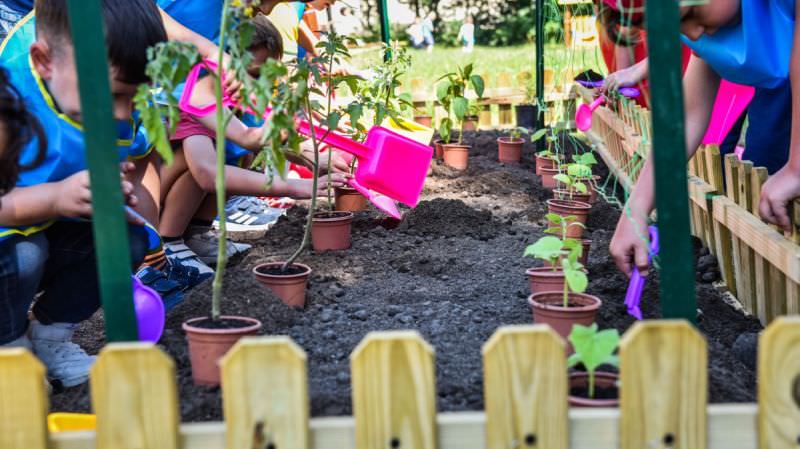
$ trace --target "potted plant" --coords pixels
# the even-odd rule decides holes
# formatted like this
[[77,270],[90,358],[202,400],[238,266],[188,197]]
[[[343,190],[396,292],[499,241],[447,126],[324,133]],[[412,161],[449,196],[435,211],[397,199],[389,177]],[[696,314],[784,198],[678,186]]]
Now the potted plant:
[[[469,101],[466,97],[467,90],[470,86],[481,99],[484,91],[484,80],[479,76],[472,73],[474,65],[468,64],[464,68],[458,67],[456,71],[443,76],[437,81],[441,81],[437,86],[437,98],[449,115],[440,122],[439,133],[442,138],[443,157],[445,164],[458,170],[465,170],[468,166],[468,155],[470,147],[463,144],[463,137],[465,121],[469,111]],[[453,115],[459,124],[459,133],[457,143],[449,143],[453,124]]]
[[573,162],[567,166],[567,173],[574,178],[576,182],[580,182],[587,186],[587,190],[590,195],[590,204],[594,204],[597,200],[598,190],[597,186],[601,176],[594,175],[591,168],[598,163],[593,153],[588,151],[578,155],[573,155]]
[[568,398],[570,405],[581,407],[617,407],[619,403],[618,383],[619,377],[616,373],[604,372],[596,372],[601,365],[609,365],[618,368],[618,357],[614,355],[617,349],[620,339],[619,332],[615,329],[599,330],[596,323],[592,323],[589,327],[578,324],[574,325],[569,336],[569,341],[575,351],[568,359],[568,366],[573,368],[580,364],[586,372],[572,372],[569,376],[570,393]]
[[525,140],[520,136],[529,134],[528,129],[521,127],[515,127],[508,131],[508,137],[499,137],[497,141],[498,145],[498,158],[501,163],[507,163],[516,164],[520,163],[522,148],[525,142]]
[[549,222],[557,224],[544,231],[548,234],[527,247],[523,255],[525,257],[531,257],[543,261],[543,267],[525,270],[528,277],[531,293],[536,293],[548,291],[563,291],[564,285],[564,274],[561,270],[561,260],[573,253],[579,262],[583,263],[588,250],[584,242],[567,237],[569,226],[580,226],[579,222],[574,224],[575,217],[566,217],[554,216],[549,218]]
[[[528,300],[529,304],[533,310],[534,322],[549,325],[565,339],[570,332],[574,323],[589,325],[595,320],[596,313],[601,304],[600,300],[593,296],[584,294],[585,290],[588,285],[588,278],[583,266],[578,259],[582,251],[582,245],[573,239],[566,238],[559,241],[563,244],[572,240],[572,247],[565,256],[560,251],[556,254],[551,254],[550,259],[560,260],[560,267],[564,280],[562,291],[545,291],[533,293]],[[555,246],[555,240],[547,244]],[[562,224],[562,230],[567,227]]]
[[527,80],[525,87],[526,97],[524,102],[515,106],[516,124],[520,127],[524,127],[530,130],[536,129],[538,122],[539,109],[537,105],[536,86],[535,82],[532,78]]
[[542,186],[548,189],[554,189],[557,185],[554,176],[562,172],[564,168],[560,167],[564,158],[563,152],[559,151],[558,136],[554,128],[550,128],[546,139],[547,143],[547,149],[536,153],[536,173],[541,176]]
[[[257,320],[249,317],[221,315],[222,284],[227,260],[226,242],[225,195],[224,169],[225,165],[225,130],[233,115],[223,104],[222,74],[210,71],[215,86],[217,127],[216,132],[217,168],[216,193],[220,227],[219,245],[215,275],[212,286],[211,309],[209,315],[186,320],[182,326],[187,335],[194,382],[200,385],[218,385],[220,377],[217,362],[242,336],[257,334],[263,325]],[[140,86],[135,97],[135,104],[141,115],[143,124],[154,141],[156,148],[168,163],[173,158],[168,137],[175,129],[179,116],[177,109],[178,102],[173,93],[177,84],[184,80],[193,66],[201,59],[195,47],[177,42],[161,43],[149,52],[147,71],[152,83]],[[246,50],[251,39],[253,26],[250,21],[252,9],[240,5],[231,7],[231,0],[225,0],[222,11],[218,65],[223,68],[224,48],[228,47],[231,52],[239,57],[233,58],[228,73],[243,81],[242,97],[249,99],[259,97],[262,104],[266,104],[266,98],[256,89],[260,85],[272,85],[278,78],[265,75],[264,69],[258,80],[244,79],[241,75],[246,72],[253,59]],[[282,129],[276,126],[262,136],[262,144],[283,142]],[[166,105],[160,107],[155,96],[160,90],[167,99]],[[275,157],[268,157],[267,161],[268,167],[276,168]],[[286,119],[285,111],[277,110],[276,120]],[[273,146],[276,155],[283,157],[282,148]]]
[[431,108],[426,102],[424,110],[415,109],[414,120],[417,123],[426,127],[432,127],[433,121],[433,115],[431,111]]
[[569,171],[556,174],[553,179],[557,182],[557,188],[553,190],[554,199],[563,200],[570,200],[591,204],[595,203],[592,200],[592,194],[586,184],[575,177],[570,175]]
[[478,102],[474,101],[470,101],[468,110],[467,114],[464,118],[463,123],[463,131],[476,131],[478,127],[479,119],[479,115],[481,111],[481,106]]
[[[367,199],[355,189],[351,187],[335,187],[335,211],[352,212],[360,212],[366,210],[367,206]],[[353,174],[357,160],[354,158],[350,165],[350,173]]]

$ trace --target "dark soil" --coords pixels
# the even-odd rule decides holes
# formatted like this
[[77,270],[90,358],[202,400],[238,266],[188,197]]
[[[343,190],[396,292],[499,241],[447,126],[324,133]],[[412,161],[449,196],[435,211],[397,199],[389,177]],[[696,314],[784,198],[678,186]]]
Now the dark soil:
[[[619,392],[617,387],[615,386],[605,388],[597,386],[596,385],[593,399],[600,400],[619,399]],[[589,398],[589,394],[588,387],[571,387],[569,394],[571,396],[581,398]]]
[[[305,209],[296,207],[258,242],[247,256],[231,263],[225,278],[223,313],[231,315],[246,315],[263,321],[263,333],[289,335],[307,352],[312,415],[351,415],[349,355],[370,330],[417,329],[436,349],[438,408],[443,411],[478,410],[483,409],[481,347],[499,326],[532,323],[532,315],[526,300],[529,289],[524,270],[536,264],[522,257],[523,249],[540,237],[547,226],[545,200],[551,198],[533,174],[533,147],[528,143],[523,150],[523,164],[505,166],[497,162],[496,132],[467,133],[467,142],[473,145],[468,170],[461,172],[434,163],[420,203],[399,226],[372,211],[355,214],[352,249],[321,254],[305,253],[299,261],[313,267],[306,310],[295,310],[285,306],[256,282],[250,270],[258,263],[285,260],[299,243],[303,228]],[[755,372],[732,357],[731,348],[739,334],[760,330],[759,322],[732,308],[704,276],[715,271],[711,262],[699,276],[703,282],[697,285],[699,328],[707,337],[709,352],[709,399],[713,402],[752,402],[755,398]],[[617,271],[606,250],[619,214],[618,208],[600,200],[589,217],[585,237],[594,241],[587,266],[591,280],[588,292],[604,300],[597,319],[601,328],[614,327],[623,332],[634,323],[623,303],[628,280]],[[169,316],[161,347],[176,360],[183,421],[221,420],[220,389],[192,386],[185,336],[180,327],[184,320],[206,314],[210,305],[210,284],[196,289]],[[89,410],[88,387],[82,386],[52,397],[53,410]],[[98,315],[83,326],[77,341],[94,353],[103,346],[102,317]],[[653,277],[645,289],[641,307],[646,318],[659,318],[658,281]],[[605,167],[597,167],[597,174],[607,175]]]
[[351,214],[348,212],[319,212],[314,214],[314,219],[332,219],[348,217]]
[[267,275],[278,276],[291,276],[305,273],[307,272],[306,268],[296,265],[292,265],[283,270],[281,265],[275,265],[271,266],[258,268],[258,273]]

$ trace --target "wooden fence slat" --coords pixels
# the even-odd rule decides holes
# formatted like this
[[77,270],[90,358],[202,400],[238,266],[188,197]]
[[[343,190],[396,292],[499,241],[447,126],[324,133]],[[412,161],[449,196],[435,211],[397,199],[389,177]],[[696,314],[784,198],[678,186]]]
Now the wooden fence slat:
[[[712,219],[715,237],[717,259],[720,267],[722,278],[731,294],[737,296],[737,288],[736,273],[734,263],[734,246],[738,248],[734,241],[731,233],[725,224],[716,218],[717,210],[726,208],[726,197],[722,196],[712,198],[712,209],[715,216]],[[722,215],[725,215],[724,210]]]
[[[764,325],[768,324],[775,315],[773,313],[773,302],[781,299],[775,297],[777,293],[770,290],[773,286],[772,277],[771,265],[759,252],[754,252],[754,261],[755,273],[754,271],[755,303],[756,306],[754,311]],[[751,199],[750,210],[753,215],[760,217],[758,209],[758,205],[760,201],[762,187],[769,175],[766,167],[753,167],[751,174]]]
[[437,448],[436,417],[436,399],[434,365],[434,351],[417,332],[379,332],[368,334],[355,349],[351,356],[353,411],[356,422],[356,449],[433,449]]
[[800,245],[800,199],[796,199],[791,205],[791,216],[793,227],[791,238],[795,244]]
[[740,162],[735,154],[727,154],[724,159],[724,164],[725,176],[727,181],[726,188],[726,195],[734,202],[738,204],[738,183],[739,175],[738,166]]
[[678,449],[707,449],[707,346],[702,336],[685,321],[651,321],[636,323],[623,337],[620,353],[621,391],[620,420],[621,449],[665,448]]
[[784,317],[778,319],[769,326],[760,338],[758,356],[758,393],[760,410],[759,415],[759,443],[761,449],[796,449],[800,443],[800,317]]
[[500,449],[533,446],[551,449],[568,449],[567,377],[565,342],[547,326],[507,326],[498,329],[482,349],[484,368],[484,390],[486,417],[486,449]]
[[174,362],[158,348],[149,343],[121,343],[107,345],[101,352],[91,371],[91,395],[93,409],[97,415],[97,449],[177,449],[179,445],[178,433],[180,418],[177,391],[175,380],[176,375]]
[[720,148],[716,145],[708,145],[706,148],[706,164],[708,169],[709,179],[706,181],[714,188],[716,193],[723,194],[724,192],[724,186],[722,174],[722,161],[720,155]]
[[45,387],[45,368],[37,358],[27,350],[22,348],[1,348],[0,353],[0,449],[48,449],[46,417],[49,408],[48,397]]
[[239,341],[221,360],[221,368],[224,410],[228,448],[266,448],[271,444],[281,449],[305,449],[309,448],[308,437],[309,407],[306,353],[288,337],[248,337]]
[[[739,277],[742,282],[739,291],[739,299],[750,313],[756,314],[757,310],[755,287],[755,253],[747,240],[739,239],[741,261],[740,266]],[[741,208],[747,211],[751,211],[752,203],[752,175],[753,163],[749,161],[742,161],[737,165],[738,173],[738,182],[736,187],[738,192],[737,202]]]

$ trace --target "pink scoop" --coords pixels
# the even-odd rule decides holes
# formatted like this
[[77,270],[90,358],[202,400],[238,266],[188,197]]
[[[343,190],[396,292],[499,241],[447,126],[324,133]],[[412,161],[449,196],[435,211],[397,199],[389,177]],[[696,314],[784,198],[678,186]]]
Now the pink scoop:
[[594,111],[600,106],[606,102],[605,97],[601,96],[588,105],[582,104],[577,108],[575,119],[577,128],[581,131],[585,132],[592,128],[592,116]]
[[[296,123],[298,132],[307,136],[311,135],[312,125],[316,137],[331,146],[354,155],[359,160],[354,179],[364,188],[373,190],[412,207],[417,205],[432,158],[433,149],[429,146],[414,141],[383,127],[375,126],[368,132],[366,140],[363,144],[335,132],[311,124],[304,120],[297,119]],[[206,116],[216,109],[216,104],[201,107],[192,106],[190,102],[191,96],[201,70],[217,70],[217,65],[212,61],[206,61],[195,66],[188,77],[179,105],[183,111],[196,116]],[[227,94],[224,99],[225,106],[236,106]],[[263,116],[270,114],[268,109]],[[386,209],[378,205],[382,210]]]

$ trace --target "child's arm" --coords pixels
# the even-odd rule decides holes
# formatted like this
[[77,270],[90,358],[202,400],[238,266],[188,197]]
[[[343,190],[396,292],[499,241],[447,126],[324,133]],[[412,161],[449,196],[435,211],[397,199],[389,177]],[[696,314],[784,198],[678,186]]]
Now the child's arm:
[[[652,153],[647,159],[616,228],[609,250],[619,269],[630,276],[634,263],[641,273],[646,273],[649,267],[647,233],[647,219],[654,207],[655,193]],[[690,157],[696,152],[707,129],[720,81],[719,77],[702,59],[692,56],[684,81],[685,128],[686,136],[686,154]],[[676,157],[681,157],[681,153],[676,153]]]
[[608,75],[605,83],[603,87],[603,92],[615,91],[622,87],[627,87],[634,86],[641,82],[649,76],[649,58],[646,58],[641,61],[631,66],[626,66],[626,67]]
[[[789,160],[783,168],[769,178],[763,187],[759,207],[760,214],[763,219],[779,226],[786,232],[793,232],[788,211],[789,203],[800,196],[800,131],[797,127],[800,127],[800,21],[796,19],[790,70],[790,74],[792,97],[792,125]],[[797,13],[800,13],[800,2],[796,2]]]
[[311,56],[317,56],[317,50],[316,46],[319,41],[313,32],[305,21],[301,20],[298,26],[298,44],[308,52]]
[[[226,137],[238,145],[250,151],[257,152],[262,149],[261,140],[264,133],[263,127],[248,127],[240,120],[234,116],[230,121],[226,129]],[[191,103],[196,106],[212,104],[216,102],[214,83],[214,78],[211,76],[206,76],[198,81],[191,97]],[[202,117],[195,117],[199,122],[211,130],[216,130],[217,124],[217,117],[215,112]]]

